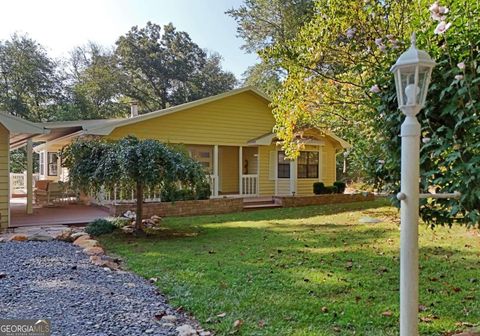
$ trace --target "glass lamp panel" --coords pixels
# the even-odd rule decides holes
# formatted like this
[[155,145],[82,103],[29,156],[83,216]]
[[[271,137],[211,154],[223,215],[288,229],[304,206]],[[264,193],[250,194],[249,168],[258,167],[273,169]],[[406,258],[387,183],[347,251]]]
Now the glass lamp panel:
[[420,89],[419,99],[418,104],[422,107],[424,106],[428,89],[430,77],[431,72],[432,68],[427,66],[419,66],[418,85]]
[[399,68],[400,75],[401,93],[402,93],[403,105],[415,105],[417,101],[417,96],[419,92],[416,88],[415,81],[415,71],[416,67],[413,65],[409,65],[407,66],[403,66]]
[[400,107],[404,105],[402,92],[403,92],[401,84],[401,78],[400,71],[401,70],[397,69],[394,74],[395,79],[395,83],[397,96],[398,106]]

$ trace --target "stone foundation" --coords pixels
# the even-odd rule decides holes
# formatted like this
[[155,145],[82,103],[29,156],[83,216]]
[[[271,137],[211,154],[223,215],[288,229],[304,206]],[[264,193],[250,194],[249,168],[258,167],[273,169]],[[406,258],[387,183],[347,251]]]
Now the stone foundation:
[[[239,212],[243,210],[243,198],[223,198],[219,199],[199,200],[168,202],[159,202],[143,203],[143,218],[149,218],[155,215],[162,217],[179,216],[187,216],[204,215],[219,214]],[[129,210],[133,211],[137,210],[135,204],[131,203],[127,203],[123,204],[109,205],[109,211],[111,216],[120,216]]]

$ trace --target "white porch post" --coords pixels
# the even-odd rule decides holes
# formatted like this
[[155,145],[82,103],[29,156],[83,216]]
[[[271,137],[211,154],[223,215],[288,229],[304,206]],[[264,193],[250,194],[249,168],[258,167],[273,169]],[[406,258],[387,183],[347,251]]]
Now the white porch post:
[[219,183],[218,158],[218,145],[214,145],[213,161],[213,165],[214,185],[214,189],[213,196],[218,196],[219,188]]
[[295,160],[290,160],[290,195],[294,195],[292,194],[296,192],[295,184],[296,180],[296,165],[297,161]]
[[243,147],[241,146],[239,146],[239,194],[242,195],[243,193],[243,178],[242,180],[243,172]]
[[26,210],[27,214],[32,214],[33,212],[33,143],[32,139],[28,139],[26,151],[27,151],[27,164],[26,181],[27,197],[27,201]]
[[275,167],[274,169],[275,175],[274,173],[275,179],[275,196],[278,196],[278,151],[275,151],[275,158],[274,163]]

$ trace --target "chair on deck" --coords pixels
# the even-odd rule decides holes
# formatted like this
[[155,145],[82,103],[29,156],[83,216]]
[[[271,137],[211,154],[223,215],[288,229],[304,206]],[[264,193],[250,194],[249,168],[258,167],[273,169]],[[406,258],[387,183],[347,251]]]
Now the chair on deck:
[[45,180],[36,181],[34,194],[35,198],[35,203],[37,204],[54,205],[55,203],[59,203],[64,201],[66,196],[66,192],[64,183]]

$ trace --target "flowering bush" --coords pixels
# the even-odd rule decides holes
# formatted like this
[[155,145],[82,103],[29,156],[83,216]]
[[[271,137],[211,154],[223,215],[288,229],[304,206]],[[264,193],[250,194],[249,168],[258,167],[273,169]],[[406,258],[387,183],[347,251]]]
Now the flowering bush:
[[[421,189],[425,192],[434,190],[438,192],[449,192],[460,191],[462,195],[460,201],[449,199],[423,200],[421,206],[421,217],[430,225],[460,223],[478,226],[480,219],[480,123],[478,114],[480,107],[480,53],[478,46],[480,39],[480,9],[477,2],[464,0],[452,1],[449,8],[436,2],[429,7],[430,15],[427,20],[419,21],[418,42],[419,47],[427,51],[436,60],[437,65],[434,69],[425,107],[418,116],[422,129],[421,166]],[[401,114],[392,112],[397,109],[394,84],[391,80],[381,85],[378,110],[380,116],[376,127],[384,140],[380,145],[385,163],[377,166],[374,176],[378,185],[393,193],[399,190],[400,139],[398,137],[400,125],[402,121]],[[379,83],[386,79],[379,78]]]

